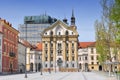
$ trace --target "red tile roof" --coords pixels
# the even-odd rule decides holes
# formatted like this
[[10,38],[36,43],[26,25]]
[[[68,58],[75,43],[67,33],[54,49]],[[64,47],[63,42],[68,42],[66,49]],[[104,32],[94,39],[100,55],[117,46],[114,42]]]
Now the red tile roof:
[[90,46],[95,46],[95,42],[79,42],[78,47],[79,48],[86,48]]
[[37,43],[36,46],[37,47],[36,50],[42,51],[42,43]]

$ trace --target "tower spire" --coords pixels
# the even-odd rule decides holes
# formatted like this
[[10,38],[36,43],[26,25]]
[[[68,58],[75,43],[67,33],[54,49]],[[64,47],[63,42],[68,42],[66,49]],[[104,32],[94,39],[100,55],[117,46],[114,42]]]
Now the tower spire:
[[75,26],[75,19],[74,14],[74,10],[72,8],[72,12],[71,21],[71,25]]
[[72,8],[72,17],[74,17],[74,10]]

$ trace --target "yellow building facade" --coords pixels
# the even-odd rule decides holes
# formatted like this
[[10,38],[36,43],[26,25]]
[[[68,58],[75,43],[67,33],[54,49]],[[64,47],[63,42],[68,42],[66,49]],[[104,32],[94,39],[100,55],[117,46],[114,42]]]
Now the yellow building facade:
[[74,24],[74,20],[73,20],[73,24],[71,26],[68,26],[68,24],[59,20],[57,21],[48,28],[44,30],[44,32],[42,34],[42,68],[43,66],[42,70],[47,71],[50,69],[50,70],[57,71],[77,71],[78,69],[78,35],[79,37],[77,30],[76,32],[76,27],[77,26],[73,25]]

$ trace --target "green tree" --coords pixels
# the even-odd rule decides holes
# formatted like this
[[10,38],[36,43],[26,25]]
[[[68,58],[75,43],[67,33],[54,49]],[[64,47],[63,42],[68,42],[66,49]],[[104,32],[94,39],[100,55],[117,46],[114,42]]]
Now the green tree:
[[[117,54],[115,53],[116,49],[116,45],[115,41],[116,37],[116,31],[117,29],[115,28],[113,23],[110,18],[111,10],[113,6],[114,1],[112,0],[102,0],[101,2],[102,10],[102,14],[101,19],[100,21],[96,21],[95,24],[95,28],[96,34],[95,32],[96,36],[96,48],[97,52],[99,55],[99,61],[101,64],[102,66],[104,62],[108,61],[112,62],[113,54]],[[112,52],[113,51],[111,55],[111,48],[113,49]],[[112,70],[112,66],[111,64],[111,68]]]
[[116,35],[116,40],[119,44],[120,42],[120,0],[114,0],[114,3],[110,13],[110,18],[112,21],[114,25],[117,29],[117,34],[116,32],[117,37]]

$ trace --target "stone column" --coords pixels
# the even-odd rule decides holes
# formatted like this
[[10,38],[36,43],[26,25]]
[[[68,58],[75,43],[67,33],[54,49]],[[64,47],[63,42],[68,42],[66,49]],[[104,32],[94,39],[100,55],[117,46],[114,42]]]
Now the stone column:
[[65,68],[66,66],[66,45],[65,41],[63,41],[62,46],[62,51],[63,49],[62,53],[63,59],[63,63],[62,67]]
[[55,71],[56,68],[56,41],[53,41],[53,65]]
[[75,41],[74,44],[74,48],[75,52],[74,50],[75,58],[75,68],[78,68],[78,51],[77,47],[78,49],[77,41]]
[[72,66],[72,62],[71,64],[72,60],[72,53],[71,55],[72,51],[72,48],[71,50],[72,46],[71,47],[72,43],[70,41],[69,43],[69,50],[68,48],[69,52],[69,55],[68,53],[69,57],[69,68],[73,67]]
[[48,68],[50,68],[50,41],[48,41]]

